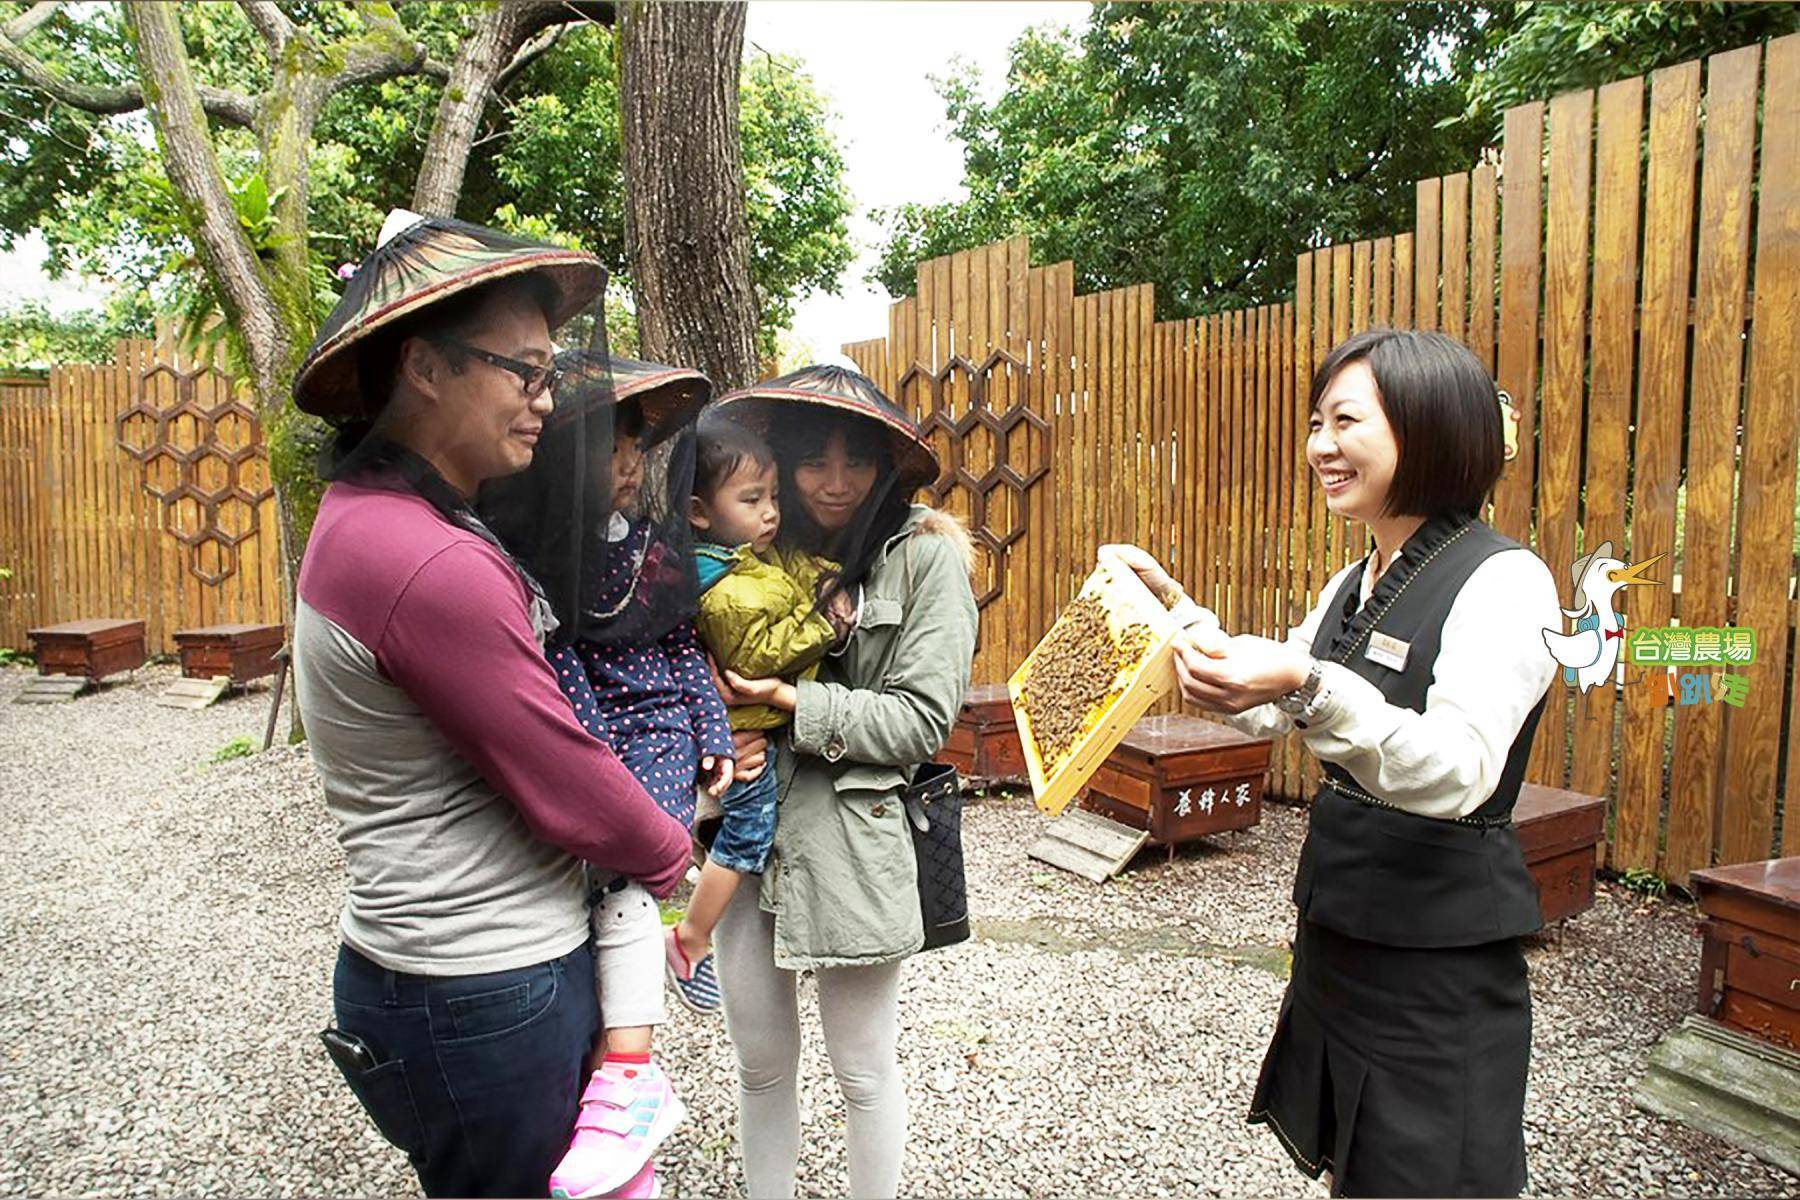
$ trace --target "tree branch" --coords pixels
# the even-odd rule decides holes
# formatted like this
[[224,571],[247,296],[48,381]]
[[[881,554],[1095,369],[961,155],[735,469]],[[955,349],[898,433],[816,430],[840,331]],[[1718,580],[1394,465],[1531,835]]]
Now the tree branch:
[[345,67],[324,82],[326,96],[359,84],[425,71],[428,61],[424,47],[400,23],[391,5],[358,0],[355,7],[365,27],[365,34],[360,38],[346,40]]
[[461,188],[480,121],[504,73],[522,65],[529,48],[532,56],[543,51],[534,40],[545,31],[570,22],[611,16],[611,4],[579,4],[564,0],[527,0],[517,3],[497,4],[483,10],[459,45],[434,118],[411,207],[422,214],[452,216]]
[[250,23],[262,37],[268,47],[272,59],[280,54],[295,31],[294,23],[280,9],[273,0],[238,0]]
[[140,77],[154,97],[146,106],[160,143],[166,172],[176,191],[189,204],[190,233],[198,254],[219,294],[224,313],[243,337],[259,394],[266,400],[280,395],[281,365],[289,356],[288,338],[277,316],[277,306],[238,220],[217,157],[180,30],[178,9],[150,0],[128,0],[123,6],[127,26],[132,34]]
[[[53,1],[35,5],[0,29],[0,65],[10,70],[27,85],[66,105],[100,115],[112,115],[136,111],[145,107],[141,88],[135,85],[111,86],[84,84],[64,77],[22,48],[18,43],[46,22],[58,5]],[[253,125],[257,104],[252,98],[226,89],[199,87],[196,95],[204,113],[229,124],[244,127]]]
[[53,15],[60,6],[60,0],[41,0],[29,9],[21,13],[4,27],[4,37],[16,42],[23,41]]
[[501,71],[494,84],[496,92],[502,90],[525,68],[555,45],[568,26],[560,24],[551,27],[525,43],[514,56],[509,64]]

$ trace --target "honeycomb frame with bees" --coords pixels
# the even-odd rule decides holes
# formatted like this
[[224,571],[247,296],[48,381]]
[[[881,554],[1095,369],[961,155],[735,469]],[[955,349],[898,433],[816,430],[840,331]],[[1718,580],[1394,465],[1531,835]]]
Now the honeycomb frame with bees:
[[1060,815],[1144,712],[1175,689],[1174,642],[1179,629],[1164,602],[1149,590],[1131,567],[1104,553],[1081,589],[1007,683],[1036,805],[1050,816]]

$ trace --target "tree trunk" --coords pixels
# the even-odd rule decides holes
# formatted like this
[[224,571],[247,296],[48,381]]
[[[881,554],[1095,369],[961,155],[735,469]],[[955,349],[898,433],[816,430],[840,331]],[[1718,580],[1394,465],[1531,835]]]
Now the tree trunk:
[[515,52],[515,34],[505,20],[480,20],[459,51],[440,100],[413,195],[412,208],[423,215],[453,217],[462,186],[470,148],[493,91],[495,80]]
[[760,371],[756,346],[759,306],[750,277],[739,125],[739,74],[747,10],[744,3],[635,3],[621,7],[618,20],[627,230],[642,352],[646,358],[701,369],[722,389],[754,383]]

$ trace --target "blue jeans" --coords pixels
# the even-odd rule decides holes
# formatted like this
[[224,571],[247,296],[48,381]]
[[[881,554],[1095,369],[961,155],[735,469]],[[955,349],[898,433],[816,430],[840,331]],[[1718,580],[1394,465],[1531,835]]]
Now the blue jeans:
[[754,781],[732,783],[721,801],[722,818],[718,831],[707,851],[710,860],[741,874],[761,874],[766,866],[774,834],[778,796],[775,745],[769,741],[764,772]]
[[578,1108],[584,1058],[591,1049],[598,1022],[591,951],[586,945],[558,959],[511,971],[456,977],[429,977],[388,971],[347,946],[341,946],[334,975],[335,1026],[373,1051],[373,1066],[339,1064],[353,1092],[385,1138],[408,1154],[427,1196],[542,1196],[570,1137]]

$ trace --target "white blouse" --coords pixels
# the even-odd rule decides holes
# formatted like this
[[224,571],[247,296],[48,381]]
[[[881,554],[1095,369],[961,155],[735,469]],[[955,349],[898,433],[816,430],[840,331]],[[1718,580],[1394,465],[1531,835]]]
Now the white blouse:
[[[1540,633],[1545,628],[1563,632],[1560,603],[1552,572],[1534,552],[1521,548],[1493,553],[1470,575],[1447,615],[1424,713],[1388,703],[1377,687],[1342,664],[1324,662],[1321,671],[1322,691],[1299,731],[1306,746],[1319,760],[1339,764],[1368,792],[1401,808],[1429,817],[1450,818],[1471,814],[1491,796],[1524,719],[1556,677],[1557,667]],[[1242,731],[1272,737],[1295,729],[1295,723],[1271,702],[1224,719]],[[1327,605],[1357,563],[1334,574],[1307,617],[1284,640],[1309,652]],[[1365,577],[1360,598],[1366,604],[1374,585]]]

